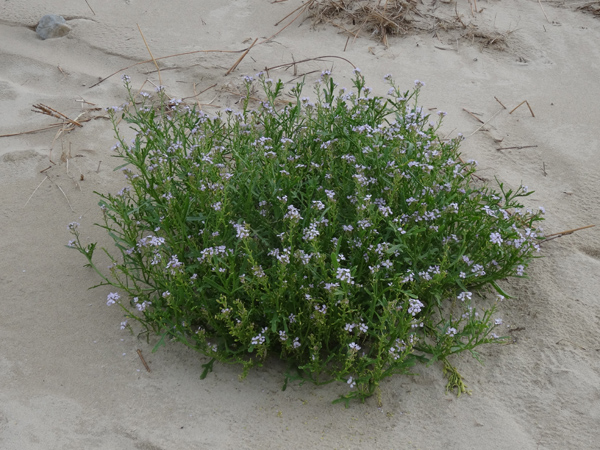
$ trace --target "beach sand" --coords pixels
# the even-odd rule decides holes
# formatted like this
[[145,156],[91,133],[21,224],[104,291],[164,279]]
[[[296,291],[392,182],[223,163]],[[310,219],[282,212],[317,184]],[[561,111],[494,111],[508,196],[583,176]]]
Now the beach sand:
[[[129,74],[134,88],[160,81],[153,63],[139,64],[92,87],[99,80],[121,69],[150,58],[137,24],[155,58],[201,50],[243,51],[258,37],[257,43],[229,76],[225,75],[242,53],[199,53],[159,60],[162,83],[172,97],[188,97],[216,85],[197,97],[209,114],[215,106],[235,108],[242,76],[286,63],[328,55],[344,58],[359,67],[377,94],[388,92],[382,77],[391,72],[400,86],[410,90],[416,78],[427,83],[419,100],[424,108],[448,112],[441,134],[464,133],[463,158],[479,161],[478,174],[494,183],[494,177],[513,189],[523,183],[536,192],[525,200],[529,208],[546,208],[545,232],[549,234],[600,223],[600,19],[575,9],[576,2],[539,2],[531,0],[477,1],[480,12],[472,13],[468,1],[459,0],[456,9],[463,21],[499,35],[505,43],[461,36],[464,30],[413,33],[388,39],[389,48],[366,36],[351,39],[329,24],[314,26],[302,16],[270,41],[262,43],[290,21],[274,25],[302,3],[298,0],[204,0],[25,1],[9,0],[0,3],[0,135],[18,134],[0,139],[0,447],[4,450],[53,449],[301,449],[600,449],[600,227],[586,229],[545,243],[529,271],[530,279],[509,280],[501,285],[515,297],[502,303],[500,313],[512,344],[483,347],[484,366],[466,354],[453,360],[473,395],[446,395],[441,366],[417,367],[418,377],[397,376],[382,382],[382,407],[374,398],[346,409],[330,402],[349,387],[342,385],[292,385],[282,392],[283,366],[274,360],[239,382],[240,367],[217,365],[205,380],[198,379],[206,358],[174,343],[151,354],[152,344],[119,329],[123,311],[105,306],[108,288],[87,289],[100,281],[78,253],[67,248],[69,222],[80,221],[83,240],[111,245],[104,231],[93,225],[100,217],[96,192],[116,192],[126,184],[110,149],[116,138],[102,108],[122,104],[127,98],[119,75]],[[349,85],[353,65],[341,59],[329,58],[268,71],[270,76],[288,81],[304,73],[331,69],[339,83]],[[40,18],[49,13],[63,15],[73,30],[66,37],[41,41],[33,30]],[[61,121],[31,110],[42,102],[84,125],[58,134],[60,127],[22,135]],[[152,371],[147,373],[135,350],[141,350]],[[438,4],[453,13],[455,4]]]

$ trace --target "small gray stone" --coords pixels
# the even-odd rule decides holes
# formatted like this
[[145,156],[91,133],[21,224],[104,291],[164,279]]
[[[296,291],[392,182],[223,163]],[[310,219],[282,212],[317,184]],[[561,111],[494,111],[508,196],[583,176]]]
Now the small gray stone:
[[62,37],[66,35],[71,31],[71,27],[67,26],[65,19],[61,16],[49,14],[42,17],[36,29],[37,35],[43,40],[47,39],[52,38]]

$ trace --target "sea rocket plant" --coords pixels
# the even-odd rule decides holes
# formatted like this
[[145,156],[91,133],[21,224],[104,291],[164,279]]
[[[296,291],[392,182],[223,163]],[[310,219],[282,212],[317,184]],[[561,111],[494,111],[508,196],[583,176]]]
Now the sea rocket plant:
[[[406,373],[415,362],[442,360],[447,372],[449,356],[497,340],[492,331],[503,322],[493,316],[496,306],[485,309],[472,291],[490,285],[506,298],[495,281],[512,276],[523,276],[529,261],[538,250],[536,225],[541,213],[524,212],[516,199],[529,195],[523,187],[507,191],[500,183],[500,192],[473,182],[474,163],[464,163],[458,154],[459,139],[444,141],[436,135],[443,113],[434,125],[416,102],[423,83],[416,80],[414,91],[400,92],[389,75],[390,90],[387,99],[373,95],[356,69],[353,90],[338,87],[326,70],[315,87],[316,101],[302,97],[302,82],[290,91],[296,102],[282,102],[283,83],[266,79],[263,74],[244,78],[247,95],[239,112],[230,110],[212,117],[179,101],[169,100],[161,87],[154,102],[149,94],[136,99],[130,89],[131,107],[120,114],[138,131],[132,143],[125,142],[117,128],[117,112],[111,112],[119,142],[113,149],[125,165],[126,189],[100,196],[105,228],[114,239],[120,256],[115,258],[108,277],[91,261],[96,244],[82,245],[76,222],[68,226],[75,238],[69,245],[81,251],[107,284],[118,289],[107,296],[107,304],[119,304],[132,321],[162,337],[171,337],[209,356],[205,376],[214,360],[242,363],[245,373],[272,353],[289,362],[299,372],[286,374],[287,379],[303,378],[319,384],[335,381],[346,382],[351,390],[340,400],[372,396],[382,379],[395,373]],[[250,92],[260,83],[266,97],[252,110]]]

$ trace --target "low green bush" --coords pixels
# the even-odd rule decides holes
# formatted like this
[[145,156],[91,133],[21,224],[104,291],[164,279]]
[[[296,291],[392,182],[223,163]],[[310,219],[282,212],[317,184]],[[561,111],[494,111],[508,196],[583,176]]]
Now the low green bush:
[[[302,96],[303,82],[284,95],[284,85],[259,74],[256,80],[245,76],[246,95],[238,112],[227,109],[213,117],[167,97],[160,87],[155,97],[133,95],[126,77],[130,106],[111,110],[118,141],[115,149],[129,185],[115,194],[100,194],[105,229],[115,242],[119,257],[104,249],[113,262],[106,276],[92,260],[96,244],[82,244],[76,222],[68,225],[75,238],[68,246],[78,249],[102,278],[101,284],[118,288],[107,296],[108,305],[117,303],[146,331],[160,335],[159,347],[168,337],[185,344],[209,357],[203,376],[212,369],[214,361],[242,364],[244,377],[249,369],[272,354],[289,363],[286,381],[300,379],[322,384],[337,381],[348,383],[348,392],[336,401],[362,400],[375,393],[381,380],[395,373],[406,374],[416,362],[442,361],[450,389],[466,390],[447,357],[481,345],[504,340],[493,332],[502,320],[495,318],[495,301],[487,304],[473,292],[491,286],[501,298],[506,295],[495,282],[508,277],[521,277],[538,248],[535,226],[543,211],[523,211],[517,199],[531,194],[524,186],[512,191],[499,184],[499,192],[474,180],[475,162],[463,162],[458,153],[460,138],[445,141],[437,135],[443,113],[434,122],[417,104],[422,83],[416,81],[413,91],[401,92],[388,75],[391,88],[386,98],[373,96],[359,70],[355,71],[353,90],[340,89],[326,71],[316,83],[314,101]],[[120,116],[137,131],[129,145],[115,123]],[[252,108],[255,85],[261,85],[265,98]]]

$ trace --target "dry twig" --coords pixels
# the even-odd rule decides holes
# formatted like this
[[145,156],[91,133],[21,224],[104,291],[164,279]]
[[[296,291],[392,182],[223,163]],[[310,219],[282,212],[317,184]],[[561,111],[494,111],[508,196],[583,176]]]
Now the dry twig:
[[468,110],[465,108],[462,109],[478,121],[483,124],[485,122],[482,120],[473,113]]
[[522,105],[525,104],[527,104],[528,107],[532,116],[535,117],[535,114],[534,114],[532,109],[530,105],[527,100],[525,100],[518,105],[512,110],[508,113],[511,114]]
[[94,11],[88,2],[88,0],[85,0],[85,1],[87,5],[94,15],[96,15]]
[[254,41],[246,51],[242,54],[230,69],[226,72],[225,76],[229,75],[232,71],[234,71],[241,62],[249,52],[254,46],[258,40],[258,38],[257,37]]
[[142,354],[142,351],[139,349],[137,349],[137,353],[140,359],[147,371],[147,372],[151,372],[151,371]]
[[537,145],[529,145],[525,146],[514,146],[510,147],[498,148],[496,149],[497,151],[513,149],[520,149],[531,148],[535,148],[539,146]]
[[593,227],[595,227],[595,223],[591,225],[585,226],[573,229],[560,232],[547,235],[546,234],[546,238],[541,243],[567,235],[574,233],[574,232]]
[[48,115],[52,117],[65,120],[72,124],[77,126],[82,127],[81,123],[71,119],[62,113],[46,105],[40,103],[32,106],[36,109],[31,111],[43,114]]
[[45,180],[49,178],[47,175],[46,175],[44,179],[39,184],[30,196],[27,201],[23,207],[23,208],[26,207],[29,202],[33,196],[37,191],[42,184],[43,184]]
[[159,80],[160,85],[163,85],[162,81],[160,69],[149,47],[141,29],[139,25],[140,24],[136,24],[143,40],[148,51],[156,68],[157,68]]

